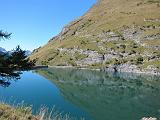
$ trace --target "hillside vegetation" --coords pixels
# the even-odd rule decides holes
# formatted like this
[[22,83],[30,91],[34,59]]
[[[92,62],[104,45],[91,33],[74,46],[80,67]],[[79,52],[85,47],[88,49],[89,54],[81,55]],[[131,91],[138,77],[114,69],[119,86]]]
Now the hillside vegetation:
[[67,66],[87,67],[92,68],[102,68],[106,70],[127,71],[131,72],[148,71],[154,73],[159,72],[160,68],[160,0],[99,0],[87,13],[78,19],[65,26],[60,34],[54,37],[44,46],[34,50],[34,51],[30,57],[32,59],[36,59],[38,65]]

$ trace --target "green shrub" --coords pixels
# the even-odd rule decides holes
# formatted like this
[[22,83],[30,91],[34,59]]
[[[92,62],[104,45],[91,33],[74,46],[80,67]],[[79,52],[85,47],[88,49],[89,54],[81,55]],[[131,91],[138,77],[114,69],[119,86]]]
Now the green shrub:
[[54,57],[50,57],[49,59],[48,57],[48,61],[50,61],[54,59]]
[[88,42],[89,41],[81,40],[81,45],[86,45]]
[[76,66],[78,65],[74,62],[76,61],[70,60],[72,61],[68,61],[68,65],[69,64],[72,66]]
[[140,57],[137,57],[136,62],[137,66],[139,64],[142,64],[144,60],[145,59],[141,56],[139,56]]
[[136,54],[136,51],[135,50],[131,50],[129,53],[129,55]]
[[43,65],[47,65],[49,62],[45,60],[43,61],[41,61],[42,66]]
[[120,45],[121,48],[126,49],[126,45]]

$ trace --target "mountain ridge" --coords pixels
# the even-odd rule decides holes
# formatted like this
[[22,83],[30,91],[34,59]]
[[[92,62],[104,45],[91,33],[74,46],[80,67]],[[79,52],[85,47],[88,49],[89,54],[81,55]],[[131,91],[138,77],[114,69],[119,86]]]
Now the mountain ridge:
[[[0,47],[0,54],[5,54],[5,53],[9,55],[12,55],[10,54],[14,51],[10,50],[12,51],[8,51],[2,47]],[[29,50],[25,50],[25,55],[27,56],[31,55],[32,52]]]
[[0,47],[0,54],[4,54],[3,53],[7,52],[4,48]]
[[54,65],[62,66],[66,66],[70,65],[79,67],[100,68],[117,71],[125,71],[136,72],[138,69],[138,72],[151,69],[152,72],[159,71],[160,67],[160,11],[160,1],[158,0],[99,0],[86,14],[65,26],[61,32],[61,33],[49,40],[49,41],[46,45],[35,50],[30,57],[32,59],[37,59],[37,64]]

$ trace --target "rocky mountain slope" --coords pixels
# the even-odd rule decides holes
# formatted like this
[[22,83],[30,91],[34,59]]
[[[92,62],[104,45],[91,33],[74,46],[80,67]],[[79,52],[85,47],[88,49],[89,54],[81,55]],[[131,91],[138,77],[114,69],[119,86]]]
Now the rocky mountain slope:
[[32,59],[37,59],[37,64],[47,65],[66,66],[73,66],[95,68],[102,68],[106,70],[122,71],[135,72],[147,72],[157,73],[160,69],[160,0],[98,0],[98,2],[83,16],[64,27],[60,34],[54,37],[44,46],[34,50],[34,51],[30,57]]

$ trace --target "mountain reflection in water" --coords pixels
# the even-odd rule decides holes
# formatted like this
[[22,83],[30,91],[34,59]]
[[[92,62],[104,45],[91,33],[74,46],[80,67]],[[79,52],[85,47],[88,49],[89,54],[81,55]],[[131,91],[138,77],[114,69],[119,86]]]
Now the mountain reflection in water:
[[63,96],[68,100],[74,104],[85,110],[96,120],[138,120],[144,117],[155,117],[160,118],[160,77],[158,76],[140,75],[136,74],[120,73],[114,74],[116,73],[107,73],[96,71],[87,70],[69,69],[70,68],[64,69],[51,68],[35,71],[39,74],[43,76],[51,81],[58,86]]

